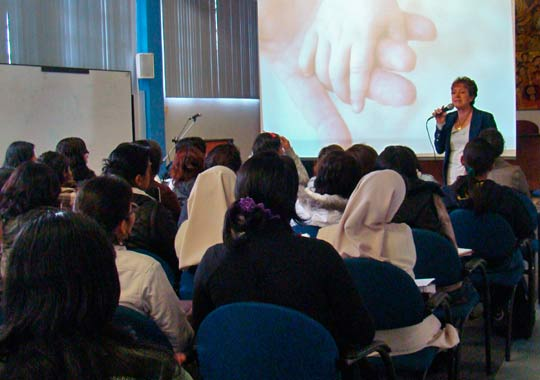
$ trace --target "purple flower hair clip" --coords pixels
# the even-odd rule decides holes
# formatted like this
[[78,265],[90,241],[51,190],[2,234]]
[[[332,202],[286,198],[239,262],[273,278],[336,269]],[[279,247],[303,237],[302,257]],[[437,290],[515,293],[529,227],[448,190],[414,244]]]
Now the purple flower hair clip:
[[241,210],[245,212],[250,213],[254,211],[255,209],[259,209],[263,211],[268,217],[270,219],[274,219],[279,218],[279,215],[273,215],[270,209],[264,207],[266,206],[262,202],[260,203],[255,203],[255,201],[250,197],[244,197],[239,200],[239,205]]

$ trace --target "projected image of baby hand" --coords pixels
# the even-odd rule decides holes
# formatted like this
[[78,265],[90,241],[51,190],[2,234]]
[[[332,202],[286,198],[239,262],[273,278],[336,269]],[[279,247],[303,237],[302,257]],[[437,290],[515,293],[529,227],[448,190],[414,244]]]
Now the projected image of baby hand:
[[397,106],[410,104],[416,99],[416,88],[409,80],[394,72],[408,72],[415,68],[416,54],[408,44],[408,40],[433,40],[436,35],[436,28],[430,20],[419,15],[404,13],[398,6],[395,0],[323,0],[314,19],[304,37],[298,59],[299,68],[305,76],[315,75],[328,91],[334,92],[341,101],[351,105],[355,111],[360,112],[364,107],[366,97],[382,104]]

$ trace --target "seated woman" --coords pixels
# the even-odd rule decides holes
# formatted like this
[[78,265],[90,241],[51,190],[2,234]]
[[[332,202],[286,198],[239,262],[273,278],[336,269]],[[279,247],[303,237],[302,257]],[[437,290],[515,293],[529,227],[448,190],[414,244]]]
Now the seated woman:
[[[242,163],[239,150],[234,144],[230,143],[222,144],[215,147],[209,152],[204,161],[204,170],[207,170],[216,166],[228,167],[234,174],[238,171]],[[178,226],[180,227],[188,218],[188,209],[189,201],[187,201],[183,204],[180,216],[178,219]],[[208,198],[212,198],[210,194]],[[198,206],[197,210],[202,206]],[[234,184],[236,176],[233,181]],[[226,205],[227,208],[230,205]],[[208,178],[204,181],[208,180]],[[177,253],[178,255],[178,248]]]
[[61,140],[57,143],[56,151],[64,155],[68,158],[74,181],[75,181],[79,187],[85,180],[95,177],[95,173],[87,166],[88,162],[89,152],[84,141],[78,137],[69,137]]
[[162,151],[160,145],[154,140],[147,139],[145,140],[138,140],[134,142],[137,144],[149,148],[149,153],[151,165],[151,179],[150,184],[146,192],[153,197],[160,203],[169,210],[174,220],[177,220],[180,214],[180,204],[175,194],[166,183],[162,183],[155,180],[160,170],[160,167],[162,163]]
[[178,262],[174,248],[174,239],[176,232],[176,225],[168,209],[145,192],[151,181],[151,163],[148,149],[140,145],[132,143],[122,143],[113,150],[106,161],[103,170],[104,174],[118,175],[132,185],[133,196],[132,200],[137,206],[136,213],[136,220],[131,233],[125,243],[128,248],[134,250],[147,250],[157,255],[165,261],[178,277]]
[[226,143],[218,145],[208,152],[204,162],[204,166],[205,170],[218,165],[225,166],[232,170],[235,174],[241,166],[242,162],[240,152],[238,148],[234,144],[230,143]]
[[489,173],[493,166],[496,154],[491,145],[482,138],[475,138],[467,143],[463,152],[462,161],[468,174],[460,177],[450,186],[444,188],[447,198],[447,205],[449,209],[460,208],[473,209],[478,215],[490,212],[501,215],[509,223],[518,239],[530,238],[534,232],[534,225],[525,206],[519,197],[515,194],[513,189],[498,184],[488,178]]
[[39,162],[49,166],[55,173],[60,183],[61,189],[59,197],[59,205],[61,209],[71,210],[74,204],[76,193],[75,185],[67,157],[59,153],[51,151],[47,151],[39,156],[38,161]]
[[364,144],[354,144],[345,151],[354,157],[360,169],[361,177],[375,170],[375,165],[376,159],[378,155],[374,148],[368,145]]
[[316,239],[307,239],[294,234],[289,223],[292,218],[296,218],[294,207],[298,186],[298,177],[294,163],[290,158],[269,152],[255,155],[245,162],[238,173],[236,192],[237,201],[227,210],[223,235],[225,243],[215,245],[207,250],[196,272],[193,305],[193,320],[195,330],[210,312],[220,306],[234,302],[251,301],[265,302],[293,308],[310,316],[327,328],[336,340],[338,346],[342,351],[352,344],[366,345],[372,341],[374,334],[374,324],[366,310],[342,259],[330,245]]
[[446,208],[443,199],[444,194],[438,184],[434,182],[421,180],[417,174],[417,166],[418,161],[416,155],[410,148],[402,146],[388,146],[381,153],[377,159],[376,163],[377,169],[389,169],[397,171],[404,179],[406,183],[407,191],[405,199],[393,219],[392,223],[406,223],[412,228],[419,228],[431,230],[439,233],[448,238],[457,247],[454,231]]
[[34,144],[24,141],[15,141],[10,144],[7,149],[5,154],[5,158],[3,168],[9,168],[14,169],[18,167],[19,165],[28,161],[36,161],[36,157],[34,148]]
[[28,161],[18,166],[8,180],[0,192],[0,214],[2,225],[2,256],[0,262],[0,272],[3,277],[6,263],[6,258],[25,214],[37,208],[51,206],[56,208],[59,204],[60,184],[54,172],[49,166],[31,161]]
[[112,318],[118,303],[120,288],[115,262],[114,249],[97,223],[84,216],[58,210],[45,210],[25,224],[15,240],[8,264],[4,295],[4,323],[0,335],[0,378],[8,380],[23,379],[112,379],[121,377],[140,378],[178,379],[190,377],[176,363],[171,354],[137,344],[131,336],[113,327]]
[[185,208],[186,203],[196,179],[196,178],[204,169],[204,161],[205,153],[198,144],[196,145],[196,141],[193,142],[181,140],[182,141],[176,144],[176,153],[169,171],[171,180],[170,182],[170,186],[177,198],[181,209]]
[[312,188],[313,190],[315,180],[318,173],[318,169],[322,161],[323,156],[330,152],[339,151],[343,152],[344,150],[340,145],[336,144],[332,144],[321,148],[321,150],[320,150],[317,158],[313,164],[312,171],[313,171],[313,175],[308,181],[306,185],[306,187]]
[[299,179],[299,184],[305,186],[308,182],[309,176],[305,168],[300,159],[293,149],[289,142],[286,138],[275,133],[267,132],[263,132],[257,136],[252,146],[252,155],[263,152],[273,152],[282,155],[288,156],[294,161]]
[[132,194],[131,186],[124,180],[115,176],[101,176],[89,180],[81,187],[76,199],[75,210],[92,218],[103,228],[109,239],[114,245],[116,256],[116,262],[121,288],[119,304],[138,311],[152,319],[168,339],[174,351],[177,355],[187,351],[191,346],[193,335],[193,331],[186,318],[179,301],[160,263],[149,256],[128,250],[122,243],[128,237],[135,222],[135,213],[131,202]]
[[392,170],[382,170],[369,173],[361,179],[349,200],[339,224],[330,226],[320,229],[317,238],[330,242],[342,257],[369,257],[383,261],[387,261],[404,270],[414,279],[413,269],[416,261],[416,251],[412,234],[410,227],[403,223],[392,223],[392,220],[399,209],[406,195],[406,187],[403,178],[396,172]]
[[504,151],[504,147],[505,143],[504,138],[498,130],[494,128],[489,128],[481,131],[478,136],[479,137],[484,139],[491,145],[495,152],[496,158],[495,158],[492,170],[488,173],[488,179],[489,179],[497,183],[514,189],[530,197],[529,185],[523,171],[519,166],[511,164],[501,157]]
[[207,249],[215,244],[222,243],[223,219],[228,208],[235,200],[234,192],[236,175],[231,169],[219,165],[206,170],[198,175],[187,203],[188,219],[180,227],[175,238],[175,248],[181,270],[190,270],[195,273],[194,266],[198,265]]
[[321,159],[317,161],[317,175],[313,183],[313,187],[306,187],[300,186],[296,206],[297,215],[301,218],[302,224],[323,227],[330,225],[339,223],[346,206],[347,200],[355,188],[360,178],[360,170],[354,158],[342,150],[340,151],[332,151],[323,155]]
[[34,148],[34,144],[24,141],[15,141],[9,145],[6,151],[5,156],[4,164],[0,169],[0,190],[4,185],[8,179],[15,169],[21,164],[28,161],[35,161],[36,159]]

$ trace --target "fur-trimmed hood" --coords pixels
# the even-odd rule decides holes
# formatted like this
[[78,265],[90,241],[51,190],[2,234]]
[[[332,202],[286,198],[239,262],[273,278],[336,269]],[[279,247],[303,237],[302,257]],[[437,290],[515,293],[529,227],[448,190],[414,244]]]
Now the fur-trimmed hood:
[[298,193],[298,198],[296,204],[296,211],[299,217],[303,219],[305,224],[323,227],[338,223],[347,204],[347,199],[344,198],[338,195],[320,194],[315,192],[313,188],[300,186]]

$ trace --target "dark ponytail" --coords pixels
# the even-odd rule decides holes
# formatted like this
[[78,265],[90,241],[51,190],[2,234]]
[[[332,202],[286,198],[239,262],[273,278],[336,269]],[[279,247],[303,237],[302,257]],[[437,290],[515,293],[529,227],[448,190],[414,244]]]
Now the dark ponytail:
[[469,195],[473,203],[473,208],[476,213],[481,214],[485,212],[488,208],[488,201],[489,197],[486,191],[483,187],[484,181],[478,180],[478,176],[483,176],[491,170],[496,156],[494,149],[487,141],[481,138],[474,138],[468,142],[464,149],[463,155],[465,167],[467,172],[467,183]]
[[254,232],[263,231],[271,220],[281,219],[278,215],[274,215],[271,210],[265,207],[263,203],[256,203],[251,197],[246,197],[238,200],[233,203],[228,210],[225,216],[225,220],[223,234],[224,245],[228,248],[236,248],[243,244],[249,238],[250,234]]

